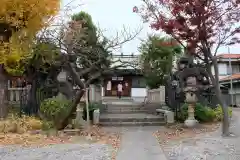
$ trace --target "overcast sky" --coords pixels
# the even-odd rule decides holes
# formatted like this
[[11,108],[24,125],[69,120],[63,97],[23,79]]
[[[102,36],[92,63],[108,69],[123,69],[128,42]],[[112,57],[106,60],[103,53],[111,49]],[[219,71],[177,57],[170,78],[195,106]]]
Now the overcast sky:
[[[71,13],[76,13],[82,11],[84,11],[90,14],[95,24],[105,31],[105,35],[109,37],[113,37],[125,26],[129,28],[129,29],[133,31],[137,29],[141,26],[143,26],[143,29],[136,39],[123,45],[122,50],[123,54],[129,54],[133,53],[138,54],[138,47],[141,39],[145,39],[148,33],[153,33],[153,30],[149,26],[149,24],[143,24],[140,17],[137,14],[133,13],[132,8],[137,5],[141,4],[141,0],[76,0],[70,4],[76,9],[71,9]],[[230,46],[230,53],[240,53],[240,45]],[[218,50],[218,53],[228,53],[228,47],[223,47]],[[67,6],[65,5],[69,3],[73,0],[63,0],[62,6]],[[82,6],[76,7],[79,4],[83,4]]]

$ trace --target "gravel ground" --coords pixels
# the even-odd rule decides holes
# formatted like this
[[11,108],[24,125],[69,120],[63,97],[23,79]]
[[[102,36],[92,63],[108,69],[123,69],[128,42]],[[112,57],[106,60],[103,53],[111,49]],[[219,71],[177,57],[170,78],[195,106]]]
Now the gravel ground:
[[240,123],[240,117],[238,116],[240,113],[240,109],[234,109],[233,116],[233,120],[231,124],[230,130],[233,134],[233,136],[231,137],[222,137],[221,134],[221,128],[218,130],[212,133],[210,133],[193,138],[186,139],[181,141],[180,143],[167,146],[164,146],[164,150],[169,160],[240,160],[240,129],[239,131]]
[[36,148],[38,147],[27,147],[27,148],[16,146],[7,147],[5,146],[0,146],[0,160],[75,160],[73,159],[80,160],[111,160],[111,151],[109,146],[104,144],[57,144],[59,145],[54,145],[42,147]]

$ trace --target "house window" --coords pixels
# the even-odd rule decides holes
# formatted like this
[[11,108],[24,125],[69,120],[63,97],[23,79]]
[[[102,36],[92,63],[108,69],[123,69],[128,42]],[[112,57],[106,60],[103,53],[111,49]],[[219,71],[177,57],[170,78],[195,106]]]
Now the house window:
[[[233,74],[238,73],[239,73],[239,65],[232,65],[232,72]],[[231,72],[230,71],[230,73],[231,73]]]
[[218,63],[219,75],[227,75],[229,70],[228,68],[229,68],[226,63],[220,63],[219,65]]
[[[233,66],[232,65],[232,70],[231,72],[231,68],[229,64],[227,66],[227,75],[230,75],[233,70]],[[219,74],[220,74],[220,73],[219,72]]]

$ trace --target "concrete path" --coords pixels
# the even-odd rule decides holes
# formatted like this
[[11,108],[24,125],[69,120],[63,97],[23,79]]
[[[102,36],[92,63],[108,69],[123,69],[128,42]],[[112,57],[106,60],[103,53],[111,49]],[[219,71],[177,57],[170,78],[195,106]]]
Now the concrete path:
[[154,132],[159,129],[159,127],[147,126],[143,127],[132,127],[122,128],[123,133],[121,145],[120,149],[117,155],[117,160],[145,160],[149,159],[154,160],[167,160],[156,139],[153,135],[153,131]]

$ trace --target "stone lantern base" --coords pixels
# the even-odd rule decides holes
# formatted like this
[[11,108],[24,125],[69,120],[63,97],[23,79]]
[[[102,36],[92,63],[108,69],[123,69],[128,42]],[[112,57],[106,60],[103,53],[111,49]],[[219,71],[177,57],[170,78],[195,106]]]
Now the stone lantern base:
[[184,125],[189,128],[191,128],[196,127],[196,126],[198,123],[199,122],[195,119],[188,119],[184,121]]
[[188,117],[185,121],[184,123],[186,127],[190,128],[195,127],[198,123],[199,122],[195,119],[194,112],[195,112],[194,109],[194,107],[195,109],[194,104],[189,104],[188,107]]

